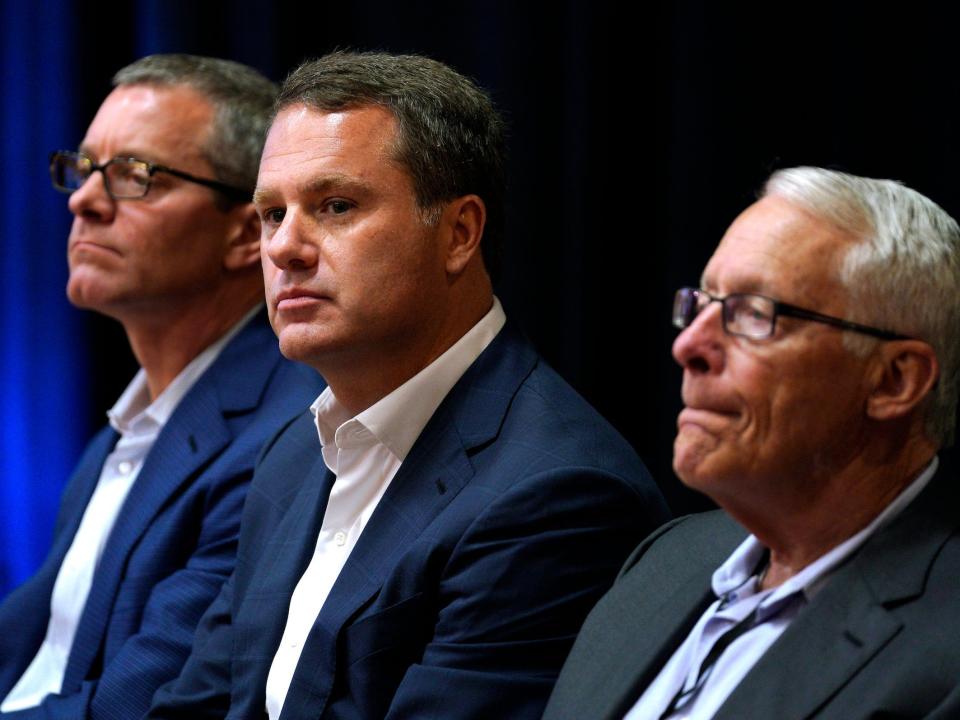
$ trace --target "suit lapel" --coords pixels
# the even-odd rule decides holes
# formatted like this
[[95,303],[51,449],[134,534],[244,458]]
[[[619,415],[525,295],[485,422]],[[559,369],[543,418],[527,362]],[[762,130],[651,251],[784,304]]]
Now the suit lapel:
[[922,596],[927,573],[938,552],[956,528],[956,520],[948,515],[951,503],[942,501],[948,479],[941,472],[914,502],[886,528],[882,528],[865,546],[838,571],[736,688],[715,717],[720,720],[750,717],[761,711],[765,716],[794,720],[812,717],[866,665],[870,662],[901,629],[903,625],[889,609]]
[[[224,415],[248,411],[256,406],[268,375],[276,363],[274,354],[259,352],[269,331],[263,318],[258,315],[231,341],[218,358],[183,398],[162,430],[144,461],[142,469],[122,506],[101,557],[71,650],[63,685],[64,690],[78,688],[100,651],[106,628],[131,552],[158,513],[173,495],[229,444],[233,436]],[[243,373],[231,368],[242,363]]]
[[[645,546],[652,545],[657,564],[662,567],[666,577],[659,582],[646,572],[626,572],[591,613],[572,653],[578,668],[586,668],[586,676],[578,679],[573,691],[579,696],[570,702],[579,702],[583,692],[588,692],[598,718],[620,719],[635,704],[641,693],[654,679],[683,641],[709,604],[716,599],[711,588],[711,577],[715,570],[744,539],[746,532],[719,511],[679,521],[675,528],[662,528],[645,541],[636,553],[645,553]],[[669,541],[678,548],[684,559],[661,556],[655,542],[666,530],[683,536],[680,541]],[[690,547],[704,547],[703,551],[693,556],[686,550]],[[620,659],[615,663],[607,662],[610,657]]]
[[120,436],[109,425],[99,431],[90,443],[68,483],[61,501],[60,513],[57,520],[54,544],[45,564],[50,566],[55,576],[78,530],[85,509],[97,485],[103,464]]
[[321,714],[326,704],[336,671],[336,641],[343,627],[374,596],[408,547],[469,481],[474,472],[469,457],[471,449],[489,443],[498,433],[509,404],[523,380],[535,366],[536,356],[529,344],[508,324],[460,379],[431,418],[393,479],[338,577],[309,635],[285,701],[283,717],[295,716],[309,708],[310,713]]
[[287,620],[291,596],[312,557],[329,496],[335,479],[322,461],[315,429],[312,435],[317,448],[311,470],[302,476],[302,486],[290,504],[290,508],[263,547],[254,550],[254,572],[243,584],[249,589],[243,593],[242,608],[236,611],[243,621],[237,624],[235,646],[244,650],[235,653],[233,677],[252,679],[233,688],[232,706],[244,709],[253,718],[263,708],[266,682],[273,659],[280,644]]
[[[630,659],[613,667],[594,662],[590,693],[596,693],[597,717],[620,719],[633,705],[683,641],[706,608],[715,598],[709,588],[709,581],[705,586],[702,573],[687,577],[675,585],[674,592],[651,598],[648,590],[619,593],[608,600],[614,607],[614,614],[627,619],[607,628],[604,634],[606,652]],[[669,633],[652,633],[650,628],[670,628]]]
[[857,581],[841,589],[831,583],[796,619],[784,634],[763,656],[731,695],[716,716],[717,720],[750,717],[760,709],[770,717],[791,720],[809,717],[871,659],[900,629],[900,623],[878,604],[865,583]]

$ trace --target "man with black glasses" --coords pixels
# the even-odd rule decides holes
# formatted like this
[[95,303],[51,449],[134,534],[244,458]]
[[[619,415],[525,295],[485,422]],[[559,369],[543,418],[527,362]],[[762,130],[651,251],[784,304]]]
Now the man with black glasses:
[[233,62],[179,55],[145,57],[120,71],[77,152],[55,152],[49,165],[55,188],[68,193],[74,220],[68,243],[68,297],[73,304],[108,315],[122,324],[141,369],[109,413],[109,425],[93,439],[65,491],[50,554],[37,574],[0,604],[0,718],[134,718],[143,714],[156,687],[176,675],[187,655],[197,621],[233,568],[241,507],[257,453],[268,437],[310,402],[323,385],[316,373],[282,359],[265,313],[259,257],[259,221],[250,200],[276,86],[254,70]]
[[617,583],[592,611],[559,678],[544,718],[778,718],[960,718],[960,541],[956,478],[939,466],[937,451],[953,442],[960,366],[960,232],[954,220],[927,198],[899,184],[813,168],[798,168],[773,174],[763,197],[733,222],[707,266],[699,288],[682,288],[676,295],[672,322],[682,330],[672,350],[684,373],[673,466],[682,481],[714,499],[723,510],[680,519],[649,536],[628,561]]

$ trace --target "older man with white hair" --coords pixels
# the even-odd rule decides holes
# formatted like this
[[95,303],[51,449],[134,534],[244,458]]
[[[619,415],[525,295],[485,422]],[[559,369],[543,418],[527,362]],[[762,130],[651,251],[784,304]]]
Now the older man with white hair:
[[699,288],[683,288],[676,293],[672,322],[682,330],[672,350],[684,373],[673,466],[684,483],[711,496],[723,510],[679,519],[651,535],[629,559],[617,583],[592,611],[559,678],[545,718],[797,718],[960,717],[960,536],[955,479],[938,466],[937,451],[953,441],[958,389],[958,329],[960,325],[960,232],[955,221],[930,200],[900,184],[813,168],[797,168],[773,174],[761,199],[736,218],[706,267]]

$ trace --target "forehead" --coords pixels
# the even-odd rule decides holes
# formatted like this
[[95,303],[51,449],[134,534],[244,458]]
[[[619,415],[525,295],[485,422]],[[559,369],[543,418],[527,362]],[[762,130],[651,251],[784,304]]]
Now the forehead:
[[364,180],[383,173],[405,174],[392,158],[397,132],[396,121],[390,112],[380,107],[370,106],[336,112],[324,112],[302,105],[295,105],[282,110],[276,117],[268,134],[261,163],[258,188],[289,178],[303,179],[307,176],[325,172],[352,176]]
[[757,292],[790,302],[815,302],[824,299],[826,294],[841,291],[840,268],[845,253],[857,242],[857,238],[841,230],[831,223],[780,197],[768,195],[746,209],[728,229],[705,269],[702,280],[705,289],[724,294],[735,292]]
[[138,158],[183,166],[181,160],[199,157],[201,149],[208,137],[214,115],[214,109],[210,101],[197,91],[187,86],[128,85],[115,88],[103,102],[88,129],[81,148],[101,161],[120,155],[132,155]]

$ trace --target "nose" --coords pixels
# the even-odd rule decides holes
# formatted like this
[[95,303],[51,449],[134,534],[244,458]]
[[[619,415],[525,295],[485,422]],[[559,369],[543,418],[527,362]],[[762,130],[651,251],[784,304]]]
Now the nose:
[[719,372],[723,367],[727,337],[722,327],[720,303],[712,302],[694,318],[693,322],[678,335],[672,346],[673,357],[684,369],[698,374]]
[[270,262],[279,269],[289,271],[300,271],[312,268],[319,262],[319,249],[317,241],[306,221],[297,208],[288,208],[279,227],[272,228],[267,222],[262,225],[261,245],[264,264]]
[[72,192],[68,200],[68,207],[75,216],[97,221],[108,223],[112,221],[116,211],[116,201],[106,192],[105,179],[102,172],[93,172],[78,189]]

